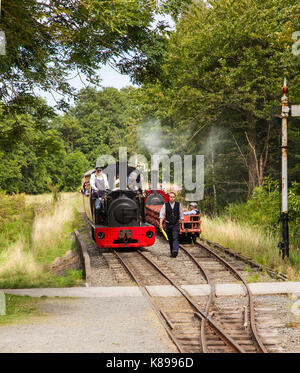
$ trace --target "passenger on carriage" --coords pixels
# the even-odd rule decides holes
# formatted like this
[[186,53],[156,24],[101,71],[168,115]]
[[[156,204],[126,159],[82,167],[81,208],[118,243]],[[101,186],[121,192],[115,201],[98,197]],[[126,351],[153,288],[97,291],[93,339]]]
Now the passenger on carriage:
[[184,211],[184,215],[197,215],[199,214],[199,210],[197,208],[197,203],[193,202],[192,201],[189,205],[189,211],[185,212]]
[[104,202],[103,198],[106,189],[109,189],[109,186],[106,174],[102,173],[102,167],[97,167],[96,165],[96,173],[91,174],[90,183],[92,190],[93,196],[97,197],[96,201],[95,202],[95,209],[98,210],[103,206],[104,206]]
[[90,187],[89,176],[82,178],[82,183],[80,191],[81,193],[87,196],[89,196],[90,191]]

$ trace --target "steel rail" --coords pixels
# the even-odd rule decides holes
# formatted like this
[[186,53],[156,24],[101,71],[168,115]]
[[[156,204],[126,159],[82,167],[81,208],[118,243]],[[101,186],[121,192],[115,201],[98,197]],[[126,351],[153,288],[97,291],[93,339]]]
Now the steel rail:
[[255,324],[253,298],[252,293],[248,285],[244,279],[237,270],[232,267],[227,261],[214,252],[208,247],[203,243],[196,243],[195,245],[199,247],[203,248],[208,251],[211,255],[215,257],[225,265],[233,274],[235,276],[241,281],[242,281],[247,291],[249,299],[249,303],[250,323],[250,328],[255,341],[259,348],[261,352],[266,353],[268,352],[257,332]]
[[180,353],[184,353],[184,349],[181,345],[180,343],[172,332],[171,329],[162,316],[160,311],[156,306],[152,300],[150,295],[149,294],[146,290],[144,286],[143,287],[132,271],[121,256],[114,250],[112,251],[119,260],[125,269],[136,283],[139,287],[143,295],[147,300],[151,307],[154,311],[158,317],[168,334]]
[[[214,285],[211,280],[209,276],[201,264],[196,260],[194,256],[181,245],[178,246],[192,259],[192,260],[200,270],[201,271],[203,276],[210,287],[210,291],[209,296],[206,307],[205,314],[207,318],[208,315],[211,307],[215,296],[215,290]],[[201,320],[201,342],[203,353],[207,353],[207,349],[205,331],[206,322],[206,318],[202,317],[201,318],[199,313],[195,313]]]
[[[257,263],[251,258],[245,256],[239,253],[233,251],[228,248],[227,248],[220,244],[209,240],[203,237],[200,237],[200,240],[205,242],[211,246],[213,246],[221,250],[227,254],[236,258],[256,268],[261,271],[263,270],[263,266],[262,265]],[[287,277],[285,274],[278,272],[273,271],[271,267],[265,266],[266,271],[271,277],[279,279],[283,281],[287,281]]]
[[138,253],[155,268],[156,268],[159,273],[163,276],[181,293],[196,310],[201,316],[203,318],[208,321],[208,322],[213,329],[215,329],[225,343],[226,344],[228,344],[236,350],[237,352],[244,353],[246,352],[239,344],[235,342],[231,336],[230,336],[224,331],[212,320],[210,316],[206,315],[200,308],[197,303],[195,303],[193,299],[188,295],[186,291],[185,291],[181,288],[161,270],[152,260],[145,255],[139,250],[137,250]]

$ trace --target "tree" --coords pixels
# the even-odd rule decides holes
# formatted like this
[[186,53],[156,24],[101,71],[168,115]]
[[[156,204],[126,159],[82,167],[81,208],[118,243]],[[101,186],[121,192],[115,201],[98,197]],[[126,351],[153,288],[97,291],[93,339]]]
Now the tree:
[[169,97],[169,106],[179,131],[187,133],[186,140],[190,148],[193,141],[199,142],[206,134],[209,127],[216,126],[227,128],[231,143],[235,144],[235,152],[240,158],[242,166],[248,173],[248,189],[250,193],[255,186],[262,185],[270,154],[278,149],[270,149],[279,132],[272,125],[270,118],[271,107],[280,103],[281,89],[284,75],[288,79],[290,87],[290,99],[295,102],[300,88],[299,67],[299,60],[292,55],[291,50],[293,42],[292,33],[298,29],[297,6],[294,0],[283,1],[267,0],[262,2],[258,0],[243,0],[238,2],[234,0],[211,0],[209,7],[201,2],[194,3],[178,22],[176,31],[171,35],[168,50],[168,54],[162,67],[168,88],[160,87]]
[[74,191],[81,183],[81,178],[84,173],[88,168],[88,162],[85,156],[80,152],[71,153],[67,154],[64,160],[63,182],[63,186],[64,190],[69,191]]
[[78,120],[70,115],[70,113],[68,113],[63,116],[55,118],[55,119],[52,125],[60,133],[65,145],[66,152],[74,152],[78,148],[84,146],[83,132],[83,128],[80,124]]
[[66,142],[70,142],[69,138],[70,134],[70,126],[75,126],[78,136],[74,142],[73,151],[80,151],[85,154],[90,164],[90,168],[94,166],[98,157],[103,154],[110,154],[118,158],[119,146],[127,146],[129,152],[134,151],[136,144],[136,125],[139,114],[137,102],[134,95],[135,88],[116,90],[118,89],[108,87],[98,91],[94,88],[89,87],[80,91],[75,100],[75,105],[64,118],[57,121],[53,121],[53,126],[58,129],[61,133],[67,133],[64,137]]
[[21,94],[33,92],[34,87],[71,94],[72,90],[68,82],[68,76],[70,72],[83,73],[94,82],[99,82],[99,77],[95,76],[95,70],[109,61],[113,63],[122,58],[124,64],[129,59],[134,56],[141,39],[145,43],[149,41],[148,34],[154,35],[160,31],[151,28],[156,6],[156,0],[117,0],[113,1],[91,0],[53,0],[49,1],[23,0],[2,0],[1,30],[5,32],[7,44],[6,49],[6,55],[0,57],[0,99],[7,103]]
[[[58,133],[52,129],[46,127],[46,117],[42,121],[25,112],[20,114],[7,112],[6,108],[2,105],[0,109],[0,188],[11,193],[24,192],[33,194],[37,193],[41,193],[49,190],[49,185],[57,185],[61,184],[61,178],[64,154],[63,145]],[[33,109],[29,110],[34,113]]]

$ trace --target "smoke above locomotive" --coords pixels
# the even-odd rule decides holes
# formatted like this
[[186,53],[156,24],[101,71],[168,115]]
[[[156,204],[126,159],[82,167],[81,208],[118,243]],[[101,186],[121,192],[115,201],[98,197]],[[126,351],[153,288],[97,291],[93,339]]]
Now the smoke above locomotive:
[[[148,186],[149,175],[151,179],[151,186],[153,190],[159,189],[157,185],[154,185],[153,181],[158,180],[154,175],[158,175],[161,166],[162,183],[170,184],[171,178],[179,191],[185,189],[185,201],[199,201],[203,199],[204,193],[204,155],[184,155],[183,157],[177,154],[170,156],[167,154],[152,154],[149,161],[144,154],[135,154],[128,159],[127,151],[127,147],[119,147],[119,159],[118,163],[112,155],[101,155],[97,160],[96,164],[103,168],[103,172],[107,175],[109,185],[112,185],[117,175],[120,181],[119,189],[124,191],[129,189],[134,190],[138,187],[142,189],[144,184]],[[172,166],[173,172],[170,171]]]

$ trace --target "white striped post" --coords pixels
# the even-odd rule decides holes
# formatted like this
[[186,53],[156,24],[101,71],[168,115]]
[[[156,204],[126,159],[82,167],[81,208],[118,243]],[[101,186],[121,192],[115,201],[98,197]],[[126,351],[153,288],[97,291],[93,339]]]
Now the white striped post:
[[281,143],[282,172],[281,178],[282,192],[282,236],[283,240],[280,244],[280,248],[282,252],[282,260],[285,256],[289,257],[289,241],[288,218],[288,171],[287,160],[288,156],[287,141],[287,127],[289,111],[288,100],[287,94],[288,90],[286,79],[284,79],[284,83],[282,89],[281,88],[283,95],[281,100],[282,104],[282,108],[281,115],[282,120]]

